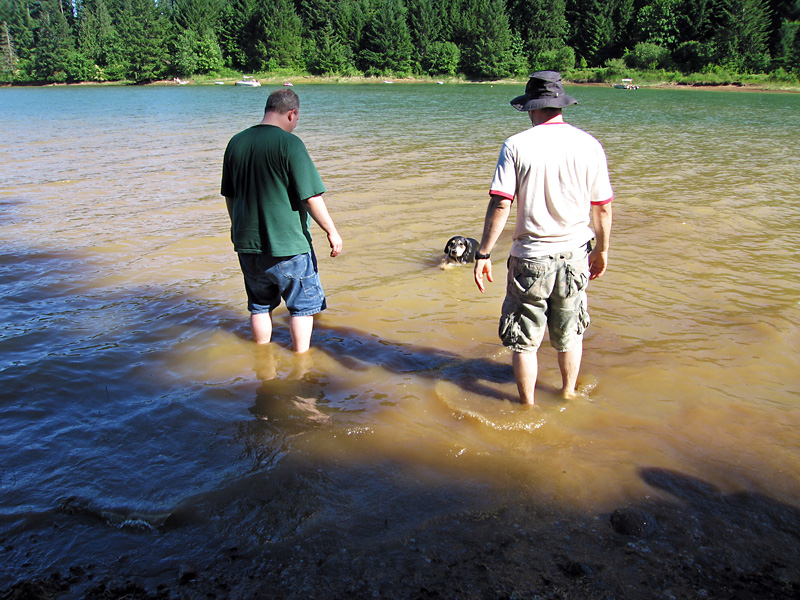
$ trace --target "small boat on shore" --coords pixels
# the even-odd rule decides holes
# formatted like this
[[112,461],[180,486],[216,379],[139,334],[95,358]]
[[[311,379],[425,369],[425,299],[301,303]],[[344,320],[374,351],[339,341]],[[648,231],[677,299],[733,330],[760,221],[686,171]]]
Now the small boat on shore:
[[617,89],[623,89],[634,90],[639,89],[639,85],[633,85],[633,80],[629,78],[622,78],[622,83],[618,84],[614,84],[613,87]]
[[235,86],[252,87],[260,87],[261,83],[252,76],[243,76],[242,80],[235,82]]

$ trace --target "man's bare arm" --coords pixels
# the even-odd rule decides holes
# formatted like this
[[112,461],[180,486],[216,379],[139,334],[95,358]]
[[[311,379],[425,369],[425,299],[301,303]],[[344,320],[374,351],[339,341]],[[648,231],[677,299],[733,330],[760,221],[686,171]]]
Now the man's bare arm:
[[331,256],[335,257],[342,251],[343,241],[328,211],[323,196],[319,195],[306,199],[305,201],[308,213],[326,234],[331,248]]
[[[487,209],[482,237],[478,253],[483,254],[489,254],[499,238],[509,217],[512,200],[496,195],[492,195]],[[477,286],[481,293],[485,292],[484,280],[484,274],[489,282],[493,280],[491,259],[476,259],[474,271],[474,278]]]
[[595,279],[600,277],[605,273],[608,262],[608,255],[610,244],[610,237],[612,225],[612,207],[610,202],[603,204],[592,204],[592,218],[595,235],[596,244],[589,256],[590,279]]

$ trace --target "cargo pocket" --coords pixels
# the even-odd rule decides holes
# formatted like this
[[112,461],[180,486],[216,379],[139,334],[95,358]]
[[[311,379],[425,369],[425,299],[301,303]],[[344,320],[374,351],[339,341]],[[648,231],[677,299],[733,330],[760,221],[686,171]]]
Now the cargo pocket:
[[498,334],[504,346],[509,347],[516,346],[520,340],[521,328],[518,318],[513,314],[501,316],[498,329]]
[[578,267],[574,264],[567,264],[563,271],[563,278],[558,283],[557,287],[559,296],[563,298],[569,298],[574,296],[586,288],[589,281],[589,272],[588,265],[584,268]]
[[533,264],[529,261],[515,260],[510,266],[514,270],[509,272],[509,283],[512,290],[519,296],[542,298],[549,296],[549,290],[546,289],[547,277],[547,268],[545,265]]

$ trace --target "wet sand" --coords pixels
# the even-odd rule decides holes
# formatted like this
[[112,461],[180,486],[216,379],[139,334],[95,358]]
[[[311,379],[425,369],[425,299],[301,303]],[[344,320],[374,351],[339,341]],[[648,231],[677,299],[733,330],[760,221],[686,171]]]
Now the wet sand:
[[215,564],[182,566],[180,570],[157,581],[115,577],[97,565],[76,564],[66,572],[54,573],[47,578],[19,582],[0,593],[2,600],[69,598],[111,599],[178,598],[262,599],[273,598],[454,598],[471,599],[532,598],[573,600],[748,599],[797,599],[800,595],[800,510],[752,493],[724,495],[707,483],[666,470],[654,469],[640,473],[643,480],[655,489],[674,494],[674,502],[657,501],[619,508],[611,514],[564,515],[514,501],[479,511],[469,510],[407,528],[387,517],[377,518],[372,530],[356,529],[344,536],[331,534],[323,528],[242,553],[237,547],[221,548]]

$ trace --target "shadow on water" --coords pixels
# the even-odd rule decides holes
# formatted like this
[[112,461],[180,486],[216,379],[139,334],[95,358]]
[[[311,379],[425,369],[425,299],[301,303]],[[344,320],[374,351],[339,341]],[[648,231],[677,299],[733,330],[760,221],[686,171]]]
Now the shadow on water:
[[395,374],[411,374],[425,378],[449,381],[468,391],[496,399],[517,401],[517,397],[504,394],[500,391],[484,384],[483,381],[504,384],[515,382],[511,365],[484,359],[468,359],[457,354],[440,349],[386,340],[354,328],[322,325],[315,328],[315,344],[346,368],[354,371],[363,370],[368,365],[375,365]]

